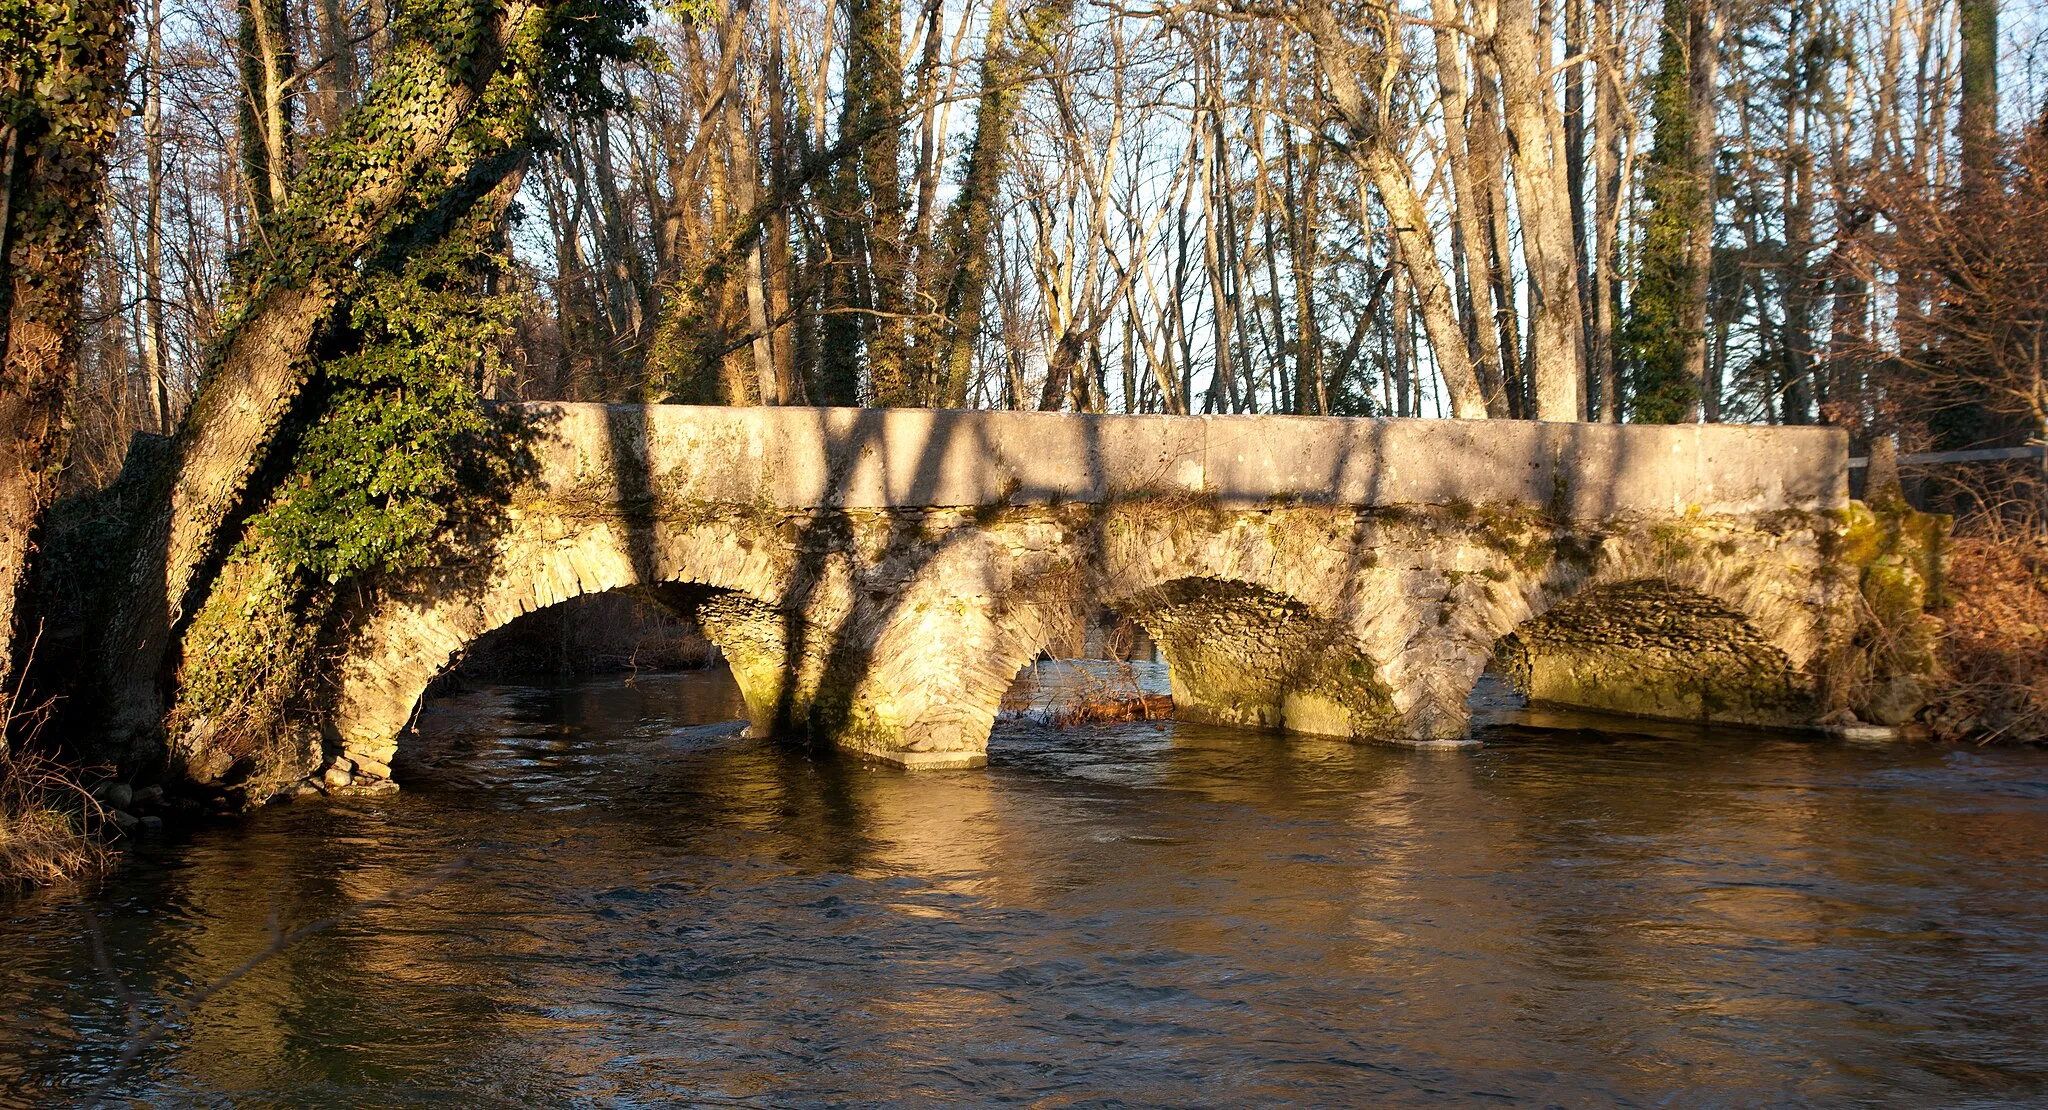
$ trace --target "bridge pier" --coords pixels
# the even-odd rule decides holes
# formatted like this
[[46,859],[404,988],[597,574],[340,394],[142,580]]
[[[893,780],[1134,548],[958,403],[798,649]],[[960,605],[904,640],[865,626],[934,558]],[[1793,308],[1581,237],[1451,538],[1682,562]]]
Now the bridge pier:
[[1142,625],[1159,645],[1169,664],[1175,715],[1183,720],[1346,737],[1400,736],[1403,722],[1373,662],[1344,627],[1290,596],[1247,583],[1189,577],[1119,601],[1115,606]]
[[980,576],[937,573],[929,566],[890,591],[857,592],[849,607],[839,600],[845,590],[816,590],[807,612],[776,606],[737,591],[674,583],[642,592],[670,610],[694,620],[724,655],[748,710],[750,735],[807,742],[909,769],[958,769],[985,765],[987,739],[1009,685],[1052,633],[1051,624],[1037,605],[1008,603],[974,591]]

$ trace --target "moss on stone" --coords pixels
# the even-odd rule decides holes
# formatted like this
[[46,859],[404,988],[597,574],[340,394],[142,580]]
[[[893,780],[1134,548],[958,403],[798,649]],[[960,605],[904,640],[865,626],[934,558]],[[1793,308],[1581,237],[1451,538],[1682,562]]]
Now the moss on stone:
[[244,553],[228,562],[184,636],[176,673],[180,695],[166,726],[173,776],[204,786],[235,786],[249,802],[258,803],[319,767],[319,752],[313,720],[317,709],[310,680],[317,664],[319,635],[332,608],[332,594],[318,587],[309,593],[272,562]]
[[1839,516],[1840,528],[1831,532],[1830,555],[1854,577],[1859,608],[1855,635],[1835,661],[1837,698],[1864,719],[1894,724],[1916,712],[1939,669],[1937,657],[1939,626],[1926,611],[1940,603],[1952,517],[1918,512],[1898,498],[1881,498],[1872,503],[1854,502]]
[[1695,592],[1647,578],[1598,588],[1565,602],[1501,640],[1494,652],[1498,672],[1533,701],[1641,716],[1697,720],[1722,720],[1761,725],[1802,725],[1814,719],[1815,689],[1811,676],[1804,675],[1741,614]]
[[1398,726],[1391,694],[1378,680],[1376,666],[1338,625],[1297,600],[1258,587],[1212,579],[1182,579],[1126,601],[1122,607],[1156,639],[1170,663],[1177,714],[1193,719],[1256,728],[1282,728],[1359,736],[1380,735]]

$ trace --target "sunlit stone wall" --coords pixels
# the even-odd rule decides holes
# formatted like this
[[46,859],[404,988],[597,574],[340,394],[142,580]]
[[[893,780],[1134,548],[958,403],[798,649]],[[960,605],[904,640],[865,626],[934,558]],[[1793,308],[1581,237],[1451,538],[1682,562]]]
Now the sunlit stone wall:
[[524,614],[587,592],[633,589],[697,620],[730,659],[757,732],[808,738],[909,767],[978,765],[1004,689],[1047,646],[1074,641],[1088,613],[1104,604],[1146,626],[1168,658],[1178,712],[1216,721],[1389,740],[1455,742],[1465,735],[1467,692],[1496,654],[1536,698],[1654,715],[1807,725],[1840,706],[1843,650],[1855,634],[1862,568],[1839,542],[1849,515],[1844,438],[1836,430],[1241,417],[1127,417],[909,411],[537,405],[538,471],[466,559],[375,585],[354,612],[327,731],[334,757],[374,776],[384,773],[422,690],[472,640]]

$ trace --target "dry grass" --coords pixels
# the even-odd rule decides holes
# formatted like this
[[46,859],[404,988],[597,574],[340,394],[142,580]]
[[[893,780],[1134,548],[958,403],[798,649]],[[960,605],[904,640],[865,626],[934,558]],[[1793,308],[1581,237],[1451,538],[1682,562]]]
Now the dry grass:
[[76,770],[46,756],[0,748],[0,890],[51,884],[96,872],[106,866],[112,856],[101,839],[106,814],[79,780]]
[[1133,664],[1128,660],[1133,634],[1127,623],[1118,625],[1105,646],[1108,659],[1060,660],[1061,680],[1056,702],[1046,707],[1045,723],[1054,728],[1063,729],[1086,724],[1158,720],[1172,717],[1173,705],[1170,695],[1145,693]]
[[1052,727],[1062,729],[1082,724],[1166,719],[1172,716],[1173,702],[1167,694],[1140,694],[1091,698],[1062,708],[1050,716],[1047,723]]
[[1976,741],[2048,741],[2048,529],[2035,525],[2021,527],[1982,518],[1959,521],[1951,552],[1947,587],[1948,605],[1941,614],[1947,628],[1939,653],[1947,681],[1924,716],[1938,738]]
[[[23,708],[24,679],[17,679],[15,688],[0,699],[0,894],[28,886],[48,885],[103,870],[113,857],[103,842],[108,815],[93,796],[78,769],[40,752],[36,744],[52,715],[53,701]],[[41,640],[40,627],[21,669],[25,673]]]

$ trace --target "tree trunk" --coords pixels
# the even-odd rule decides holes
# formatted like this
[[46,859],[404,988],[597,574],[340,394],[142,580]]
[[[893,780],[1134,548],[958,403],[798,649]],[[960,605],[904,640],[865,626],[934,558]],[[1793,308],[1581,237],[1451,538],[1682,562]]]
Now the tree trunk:
[[[105,184],[104,162],[115,136],[120,95],[125,79],[128,7],[119,1],[30,7],[15,29],[46,46],[10,61],[0,85],[10,103],[8,116],[0,120],[0,707],[17,687],[18,604],[42,513],[54,494],[56,473],[65,451],[67,397],[76,375],[82,268],[92,246]],[[5,749],[7,720],[0,720],[0,749]]]
[[[851,157],[834,165],[830,184],[824,189],[820,204],[826,255],[817,268],[822,320],[819,325],[816,393],[820,404],[849,406],[861,403],[860,386],[863,299],[861,285],[862,255],[865,245],[861,225],[864,208],[861,198],[860,171]],[[856,100],[854,48],[849,44],[845,70],[847,92],[838,121],[841,141],[858,134],[866,114]],[[824,105],[835,19],[824,20],[826,39],[821,51],[812,98],[814,104]],[[826,146],[826,114],[819,109],[815,147],[822,152]]]
[[1469,104],[1458,25],[1460,14],[1455,0],[1432,0],[1437,73],[1442,105],[1455,232],[1454,251],[1464,275],[1469,318],[1464,323],[1476,355],[1473,361],[1490,417],[1509,417],[1498,328],[1494,316],[1494,277],[1473,176],[1473,151],[1465,128]]
[[[1584,324],[1596,315],[1591,302],[1600,295],[1592,277],[1590,261],[1593,245],[1585,202],[1587,166],[1586,147],[1587,130],[1583,63],[1572,61],[1566,65],[1562,130],[1577,284],[1580,297],[1584,377],[1581,389],[1582,409],[1577,419],[1591,419],[1594,413],[1587,404],[1599,387],[1598,374],[1592,355],[1596,342]],[[1568,58],[1578,58],[1586,52],[1587,0],[1566,0],[1565,53]]]
[[[747,251],[744,274],[744,293],[755,382],[755,399],[762,405],[782,405],[772,345],[761,242],[757,236]],[[725,114],[727,139],[733,164],[732,175],[736,207],[742,213],[753,212],[757,202],[759,168],[752,139],[744,130],[736,97],[728,96]]]
[[285,205],[292,169],[294,131],[292,104],[294,98],[295,54],[284,0],[239,0],[241,72],[243,87],[241,106],[241,151],[253,208],[260,220]]
[[1962,51],[1959,132],[1965,191],[1975,191],[1995,175],[1998,150],[1998,0],[1959,0],[1957,19]]
[[[1369,174],[1385,205],[1391,222],[1390,232],[1400,244],[1400,255],[1440,372],[1449,394],[1453,417],[1461,419],[1486,419],[1489,415],[1486,398],[1467,352],[1451,291],[1441,272],[1425,208],[1414,190],[1410,168],[1387,150],[1374,150],[1368,157]],[[1397,316],[1397,328],[1407,328],[1406,319]]]
[[316,17],[319,33],[319,48],[327,57],[327,69],[320,79],[321,93],[320,102],[326,134],[338,131],[342,114],[353,105],[357,90],[355,72],[355,47],[351,39],[348,13],[341,0],[316,0]]
[[[1205,209],[1204,216],[1204,262],[1209,284],[1211,303],[1213,358],[1212,376],[1204,411],[1240,412],[1232,348],[1234,326],[1235,296],[1229,288],[1221,240],[1223,232],[1218,223],[1225,217],[1219,194],[1223,191],[1218,163],[1222,156],[1214,137],[1215,129],[1203,121],[1196,123],[1203,136],[1202,153]],[[1211,117],[1221,109],[1212,86],[1207,111]],[[1212,68],[1208,77],[1214,82],[1219,77]]]
[[1589,343],[1591,373],[1598,387],[1597,419],[1605,424],[1619,420],[1619,384],[1616,369],[1615,334],[1619,297],[1617,268],[1621,185],[1622,114],[1625,94],[1621,66],[1621,46],[1615,28],[1614,0],[1592,0],[1596,61],[1594,138],[1595,150],[1595,233],[1591,333]]
[[[778,396],[781,403],[800,403],[800,383],[796,372],[794,327],[791,322],[790,223],[786,204],[777,204],[765,227],[768,304]],[[784,61],[787,13],[784,0],[770,0],[768,33],[770,38],[764,82],[767,112],[770,190],[778,197],[782,196],[790,181],[789,125],[784,112],[790,92]]]
[[870,313],[863,328],[867,370],[875,402],[885,406],[917,403],[909,373],[904,314],[906,222],[902,180],[900,129],[904,114],[903,64],[901,54],[901,6],[899,0],[848,0],[849,26],[842,134],[859,133],[866,135],[855,164],[866,212],[864,281]]
[[1565,166],[1554,142],[1545,65],[1547,49],[1539,54],[1534,12],[1529,0],[1500,0],[1492,51],[1499,64],[1504,113],[1515,177],[1515,193],[1530,290],[1532,367],[1536,419],[1550,421],[1583,420],[1583,323]]
[[[1812,176],[1812,125],[1818,81],[1826,80],[1802,58],[1788,59],[1785,131],[1787,140],[1780,167],[1784,241],[1779,284],[1785,318],[1780,349],[1785,372],[1786,423],[1805,424],[1814,421],[1817,392],[1814,371],[1812,328],[1813,303],[1816,299],[1809,259],[1813,249],[1814,202]],[[1803,2],[1793,5],[1793,27],[1803,33],[1814,17],[1811,4]],[[1705,393],[1710,398],[1718,398],[1718,387]],[[1719,413],[1709,404],[1710,420]]]
[[1643,177],[1643,193],[1648,209],[1625,337],[1632,369],[1631,407],[1634,418],[1647,422],[1665,422],[1718,417],[1718,390],[1711,387],[1707,351],[1706,305],[1712,260],[1715,129],[1712,101],[1718,44],[1710,0],[1667,0],[1660,35],[1660,57],[1651,88],[1652,147]]
[[999,221],[997,207],[1009,133],[1019,92],[1014,86],[1023,71],[1023,62],[1007,44],[1007,8],[1004,0],[994,0],[990,13],[974,130],[958,191],[947,215],[944,237],[950,258],[940,326],[944,331],[937,350],[941,379],[939,405],[949,408],[964,407],[985,304],[994,238]]
[[143,301],[141,348],[153,433],[170,434],[171,420],[168,380],[168,347],[164,309],[162,208],[164,179],[162,109],[163,95],[162,0],[152,0],[146,15],[145,59],[140,76],[145,84],[142,123],[146,180],[140,263]]
[[1296,332],[1295,391],[1298,411],[1320,415],[1329,413],[1315,285],[1319,262],[1317,201],[1321,162],[1319,145],[1294,143],[1290,124],[1282,123],[1285,206],[1283,224],[1287,234],[1296,304]]
[[[1329,92],[1349,136],[1354,158],[1380,195],[1387,210],[1394,239],[1417,300],[1432,349],[1450,395],[1453,414],[1462,419],[1482,419],[1488,416],[1487,402],[1459,325],[1451,288],[1443,277],[1425,206],[1414,189],[1412,169],[1385,141],[1379,120],[1370,108],[1362,81],[1350,62],[1347,46],[1328,7],[1319,0],[1305,8],[1301,20],[1316,45],[1318,62],[1329,83]],[[1407,323],[1397,314],[1395,327],[1405,330]]]
[[[1522,348],[1520,316],[1510,234],[1506,172],[1507,136],[1502,116],[1498,68],[1489,50],[1474,51],[1473,123],[1468,132],[1468,147],[1475,177],[1475,195],[1487,273],[1491,276],[1492,315],[1480,323],[1493,327],[1508,415],[1516,419],[1531,416],[1532,394],[1526,355]],[[1492,4],[1475,4],[1473,33],[1482,43],[1490,38],[1498,16]]]
[[[173,634],[190,606],[201,567],[214,555],[223,523],[235,512],[309,372],[312,347],[363,259],[374,259],[387,244],[402,250],[439,234],[513,169],[529,140],[536,75],[504,62],[513,39],[543,32],[551,10],[524,0],[477,12],[479,23],[456,58],[441,53],[442,38],[409,40],[395,47],[381,83],[345,122],[341,137],[317,150],[287,205],[270,226],[275,261],[254,279],[248,300],[216,344],[204,383],[187,411],[165,472],[155,478],[154,508],[132,531],[128,571],[111,584],[98,656],[107,673],[110,740],[132,746],[158,734],[162,701],[157,682]],[[509,118],[474,119],[487,84]]]
[[1712,274],[1716,177],[1715,164],[1719,146],[1716,111],[1721,24],[1714,0],[1694,0],[1689,12],[1690,54],[1688,117],[1692,128],[1689,147],[1690,171],[1700,190],[1699,217],[1688,228],[1687,249],[1688,285],[1681,325],[1686,336],[1686,373],[1699,387],[1703,418],[1711,423],[1720,420],[1720,389],[1717,377],[1709,377],[1707,354],[1707,313]]

